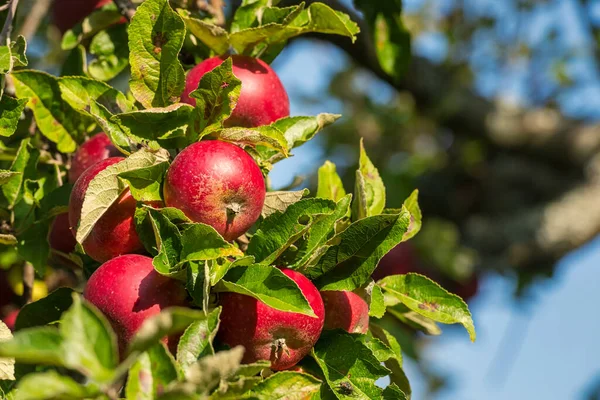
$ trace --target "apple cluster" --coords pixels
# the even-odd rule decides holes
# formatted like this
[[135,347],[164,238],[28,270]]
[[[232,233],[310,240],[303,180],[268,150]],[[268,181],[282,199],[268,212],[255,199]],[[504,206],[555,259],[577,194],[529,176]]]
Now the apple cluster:
[[[84,297],[106,315],[118,336],[120,353],[124,354],[127,344],[146,319],[169,307],[192,306],[184,283],[157,273],[138,235],[134,218],[137,202],[127,188],[99,219],[81,245],[87,255],[102,264],[90,277],[84,289]],[[243,361],[248,363],[260,360],[271,360],[273,370],[291,369],[313,348],[323,329],[343,329],[349,332],[366,333],[368,328],[368,306],[365,300],[353,292],[331,291],[321,293],[309,279],[297,271],[281,268],[282,272],[299,286],[315,316],[277,310],[252,297],[237,293],[221,293],[218,301],[222,309],[218,340],[229,346],[243,345],[246,350]],[[203,140],[187,146],[174,158],[166,173],[163,188],[164,203],[147,204],[153,207],[173,207],[182,211],[191,221],[211,225],[226,241],[233,241],[245,233],[260,217],[266,194],[266,186],[262,171],[252,157],[239,146],[221,140]],[[256,58],[233,55],[232,72],[243,84],[236,108],[225,122],[226,126],[258,127],[289,116],[289,99],[281,81],[268,64]],[[83,203],[91,181],[105,169],[124,159],[105,133],[98,133],[82,144],[72,158],[68,177],[73,186],[69,203],[69,212],[58,216],[53,223],[49,239],[53,249],[66,253],[74,251],[76,230],[79,225]],[[189,71],[181,101],[195,106],[195,100],[188,95],[197,88],[202,76],[220,65],[227,56],[209,58]],[[171,351],[175,351],[179,337],[163,338]]]

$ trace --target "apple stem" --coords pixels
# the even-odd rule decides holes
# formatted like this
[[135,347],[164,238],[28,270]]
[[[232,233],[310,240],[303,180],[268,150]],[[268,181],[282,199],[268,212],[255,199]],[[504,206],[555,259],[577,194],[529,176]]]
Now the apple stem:
[[288,354],[289,356],[289,351],[286,345],[286,341],[284,338],[280,338],[273,341],[272,348],[274,355],[274,360],[276,363],[279,359],[282,352],[285,352],[287,356]]

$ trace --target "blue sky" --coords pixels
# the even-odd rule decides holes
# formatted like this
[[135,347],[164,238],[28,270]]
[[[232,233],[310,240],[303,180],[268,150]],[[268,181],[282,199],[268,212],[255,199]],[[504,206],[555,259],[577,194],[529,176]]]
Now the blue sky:
[[[452,377],[453,387],[437,396],[435,400],[556,399],[578,399],[584,389],[595,376],[600,376],[600,348],[597,344],[600,322],[595,306],[600,303],[600,293],[597,289],[600,281],[600,238],[567,257],[560,263],[559,272],[554,280],[542,283],[533,290],[531,301],[526,304],[517,304],[512,299],[513,288],[510,280],[497,276],[485,276],[479,295],[471,305],[478,333],[478,341],[474,344],[470,343],[466,332],[456,327],[447,327],[442,337],[432,338],[424,356],[436,367],[436,371]],[[298,40],[273,64],[290,94],[292,115],[312,115],[321,112],[341,112],[340,104],[327,98],[319,106],[301,101],[304,96],[323,93],[330,77],[346,63],[345,55],[333,47]],[[317,142],[298,149],[294,157],[277,164],[270,176],[275,188],[288,184],[294,175],[308,175],[315,172],[324,160]],[[406,368],[414,387],[414,400],[424,399],[423,383],[414,367],[407,362]],[[375,86],[375,90],[384,97],[391,95],[383,88]]]

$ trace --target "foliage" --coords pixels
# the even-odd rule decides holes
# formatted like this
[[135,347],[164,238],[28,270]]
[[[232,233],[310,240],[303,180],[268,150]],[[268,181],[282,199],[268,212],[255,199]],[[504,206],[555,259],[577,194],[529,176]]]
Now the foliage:
[[[72,290],[59,289],[44,299],[25,306],[17,319],[17,330],[11,339],[0,324],[0,389],[6,397],[20,399],[84,398],[171,399],[372,398],[407,399],[411,389],[402,370],[402,353],[394,335],[374,322],[391,316],[398,325],[403,320],[398,308],[401,304],[420,316],[424,332],[428,323],[462,324],[475,341],[474,325],[465,302],[426,277],[412,274],[392,276],[374,283],[371,277],[381,258],[393,248],[417,234],[422,224],[416,191],[397,209],[386,209],[386,190],[382,179],[361,141],[354,191],[346,191],[333,163],[327,161],[319,171],[318,197],[309,197],[307,192],[269,191],[260,221],[244,241],[228,242],[211,226],[192,222],[179,210],[163,206],[162,183],[172,159],[183,148],[201,139],[217,139],[237,144],[248,151],[265,171],[341,117],[333,114],[288,117],[258,128],[225,127],[224,123],[236,105],[241,85],[228,61],[205,75],[192,95],[197,101],[195,107],[178,102],[185,83],[185,56],[191,42],[213,54],[228,51],[273,60],[291,38],[307,33],[338,34],[354,40],[360,29],[347,15],[319,2],[280,8],[270,2],[245,0],[237,10],[228,31],[197,10],[164,0],[145,0],[126,27],[120,24],[114,5],[105,6],[65,33],[61,48],[72,52],[65,66],[70,75],[60,77],[26,68],[25,42],[22,36],[0,48],[0,72],[13,86],[0,97],[2,155],[0,216],[10,226],[2,232],[4,246],[17,252],[20,260],[32,264],[41,277],[48,265],[61,268],[66,264],[89,275],[98,265],[85,256],[82,245],[94,226],[127,189],[138,202],[135,218],[137,232],[158,273],[184,282],[197,309],[173,308],[145,321],[124,354],[119,354],[115,332],[106,317]],[[373,327],[366,336],[339,331],[325,332],[306,360],[306,371],[271,372],[269,362],[241,364],[244,348],[222,349],[216,338],[220,316],[218,293],[233,292],[251,296],[277,310],[315,316],[299,286],[279,270],[280,266],[298,270],[311,279],[320,290],[345,290],[361,292],[368,298]],[[78,249],[57,261],[46,240],[53,219],[65,211],[70,193],[63,161],[89,133],[104,130],[126,158],[94,176],[85,195],[77,233]],[[406,36],[395,17],[368,9],[366,15],[389,25],[390,32],[376,35],[385,44],[379,55],[384,70],[397,69],[407,58]],[[124,93],[107,83],[130,65],[129,92]],[[160,338],[182,332],[175,356],[170,353]],[[389,375],[393,383],[384,390],[376,385],[376,380]],[[97,57],[93,63],[77,65],[88,53]]]

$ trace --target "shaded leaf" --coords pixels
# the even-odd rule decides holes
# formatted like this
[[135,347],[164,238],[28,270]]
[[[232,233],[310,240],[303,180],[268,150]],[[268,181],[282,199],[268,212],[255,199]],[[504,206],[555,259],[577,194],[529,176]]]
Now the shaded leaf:
[[100,391],[97,387],[91,386],[84,386],[78,383],[70,377],[61,375],[55,371],[49,371],[45,372],[37,373],[26,375],[19,383],[17,388],[18,390],[14,400],[50,400],[59,399],[70,400],[88,398],[98,395]]
[[0,136],[9,137],[15,133],[19,121],[28,101],[27,99],[15,99],[6,95],[0,97]]
[[136,362],[130,367],[125,392],[126,399],[131,400],[155,400],[161,392],[162,393],[169,383],[176,381],[179,377],[175,361],[163,343],[157,343],[145,352],[139,355]]
[[188,368],[201,358],[206,356],[215,354],[214,348],[212,343],[217,333],[219,325],[221,308],[219,307],[210,312],[205,319],[193,322],[185,331],[181,337],[177,349],[177,360],[186,373]]
[[90,183],[87,190],[82,207],[80,221],[76,232],[76,236],[78,243],[83,243],[91,231],[94,225],[126,188],[124,184],[119,180],[118,176],[123,172],[143,168],[162,163],[168,160],[168,155],[162,152],[156,153],[152,153],[141,149],[124,160],[110,166],[105,169],[95,176]]
[[229,40],[227,31],[220,27],[211,23],[195,18],[191,17],[191,14],[187,10],[178,10],[179,14],[183,19],[189,32],[197,38],[209,48],[218,54],[223,54],[227,52],[229,48]]

